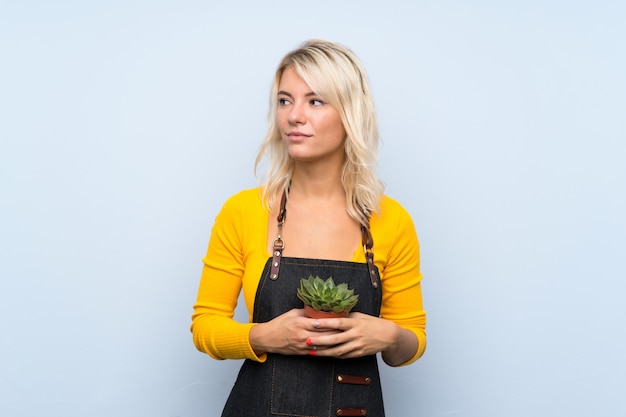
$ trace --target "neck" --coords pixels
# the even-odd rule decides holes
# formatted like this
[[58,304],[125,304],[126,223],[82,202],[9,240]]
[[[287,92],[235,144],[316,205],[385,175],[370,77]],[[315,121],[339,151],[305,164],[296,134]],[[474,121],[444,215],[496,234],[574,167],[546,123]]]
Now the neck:
[[296,194],[302,197],[307,197],[327,198],[340,195],[342,198],[345,194],[341,180],[341,167],[337,167],[321,166],[317,164],[313,166],[302,164],[296,164],[291,182],[290,195]]

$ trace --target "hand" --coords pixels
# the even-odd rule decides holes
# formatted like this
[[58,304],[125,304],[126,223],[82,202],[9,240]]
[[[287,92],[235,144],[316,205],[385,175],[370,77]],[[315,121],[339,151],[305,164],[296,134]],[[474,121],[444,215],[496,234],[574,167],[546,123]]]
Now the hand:
[[[319,336],[323,335],[328,336],[341,332],[335,329],[320,329],[315,325],[318,321],[304,316],[304,309],[293,309],[267,322],[255,325],[251,330],[249,336],[250,343],[252,347],[257,355],[265,353],[278,353],[288,355],[306,355],[310,354],[314,347],[311,341],[312,336],[316,335]],[[319,351],[325,347],[316,347],[314,348]]]
[[375,354],[379,352],[383,352],[383,359],[392,366],[402,363],[409,359],[417,349],[417,339],[413,333],[400,327],[392,321],[360,313],[352,313],[346,318],[321,319],[314,321],[313,325],[320,331],[327,331],[331,330],[340,331],[334,334],[319,334],[311,337],[312,344],[317,347],[316,356],[330,356],[340,358],[352,358]]

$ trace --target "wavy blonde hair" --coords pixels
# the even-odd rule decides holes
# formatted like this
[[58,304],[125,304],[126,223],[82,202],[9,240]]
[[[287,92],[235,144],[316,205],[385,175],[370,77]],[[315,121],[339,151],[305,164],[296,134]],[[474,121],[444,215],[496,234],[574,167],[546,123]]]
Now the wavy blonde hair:
[[269,120],[269,129],[256,157],[255,168],[256,173],[262,161],[267,157],[268,167],[263,177],[262,198],[270,210],[274,208],[283,192],[288,190],[294,167],[294,160],[290,157],[281,137],[277,121],[277,96],[280,80],[285,70],[290,67],[307,83],[312,90],[336,109],[340,115],[346,132],[345,149],[345,162],[343,167],[341,180],[346,194],[348,214],[361,224],[366,224],[370,215],[379,211],[379,203],[384,191],[384,185],[375,172],[377,162],[379,135],[374,105],[366,73],[360,61],[352,51],[338,44],[320,40],[309,40],[283,58],[276,71],[270,97]]

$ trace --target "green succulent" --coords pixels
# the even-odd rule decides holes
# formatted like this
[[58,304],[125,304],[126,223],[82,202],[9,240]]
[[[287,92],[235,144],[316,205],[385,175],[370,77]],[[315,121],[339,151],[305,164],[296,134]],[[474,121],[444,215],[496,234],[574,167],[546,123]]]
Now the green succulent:
[[297,291],[298,298],[306,304],[319,311],[325,311],[339,313],[348,312],[355,306],[358,300],[358,295],[354,295],[354,290],[349,289],[345,282],[336,286],[331,276],[325,280],[318,277],[309,276],[309,279],[301,279],[300,286]]

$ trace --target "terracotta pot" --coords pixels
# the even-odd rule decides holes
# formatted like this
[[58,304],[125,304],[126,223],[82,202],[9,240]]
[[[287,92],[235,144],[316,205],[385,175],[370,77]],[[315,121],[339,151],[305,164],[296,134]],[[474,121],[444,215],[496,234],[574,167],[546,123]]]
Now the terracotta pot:
[[340,318],[345,317],[350,313],[348,312],[340,313],[321,311],[316,310],[310,306],[304,304],[304,312],[307,317],[316,319],[325,318]]

